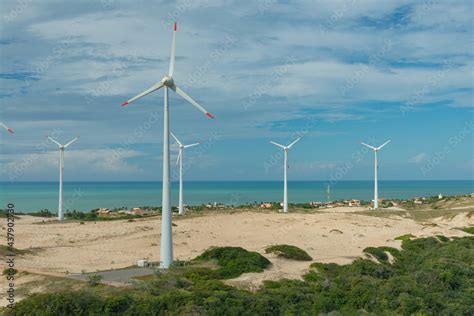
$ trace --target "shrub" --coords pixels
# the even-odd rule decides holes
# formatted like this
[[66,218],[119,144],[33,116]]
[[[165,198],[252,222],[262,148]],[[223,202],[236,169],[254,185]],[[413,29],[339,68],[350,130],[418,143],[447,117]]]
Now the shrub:
[[470,226],[472,227],[466,227],[462,229],[463,231],[470,234],[474,234],[474,226]]
[[3,271],[3,275],[16,275],[18,272],[19,271],[13,268],[5,268]]
[[301,261],[311,261],[312,257],[305,251],[295,246],[282,244],[283,245],[277,245],[271,246],[265,249],[266,254],[267,253],[274,253],[278,255],[280,257]]
[[250,252],[240,247],[211,247],[194,260],[200,261],[198,260],[216,261],[220,267],[216,272],[219,278],[224,279],[234,278],[239,276],[243,273],[254,272],[262,272],[265,268],[271,264],[271,262],[263,256],[255,252]]
[[400,241],[410,240],[411,238],[415,238],[415,236],[411,234],[407,234],[399,236],[393,239],[396,240],[402,240]]
[[368,247],[364,249],[363,252],[371,255],[376,258],[379,262],[383,263],[388,262],[388,257],[384,250],[380,248],[372,247]]
[[88,284],[91,286],[96,286],[100,284],[103,278],[101,275],[94,274],[92,275],[88,275],[86,279],[87,279]]

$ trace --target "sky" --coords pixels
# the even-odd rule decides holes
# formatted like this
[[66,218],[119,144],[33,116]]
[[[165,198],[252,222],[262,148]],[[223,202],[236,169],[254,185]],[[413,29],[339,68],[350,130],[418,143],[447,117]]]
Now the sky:
[[[80,139],[65,151],[65,181],[160,181],[162,176],[163,90],[158,91],[122,109],[120,104],[159,81],[168,72],[173,22],[178,22],[175,82],[216,117],[213,121],[170,91],[170,129],[185,143],[202,142],[185,153],[185,176],[187,180],[281,180],[283,171],[283,152],[268,141],[288,144],[297,138],[302,138],[289,152],[289,180],[343,181],[372,179],[374,156],[360,142],[379,145],[388,139],[392,140],[379,154],[379,178],[383,180],[421,180],[474,179],[473,38],[473,1],[391,1],[363,0],[290,1],[266,0],[246,1],[218,0],[144,1],[95,0],[91,1],[1,0],[0,8],[0,120],[15,130],[15,134],[0,133],[0,181],[58,181],[58,147],[45,138],[50,135],[64,143],[80,134]],[[176,180],[177,147],[171,147],[172,180]]]

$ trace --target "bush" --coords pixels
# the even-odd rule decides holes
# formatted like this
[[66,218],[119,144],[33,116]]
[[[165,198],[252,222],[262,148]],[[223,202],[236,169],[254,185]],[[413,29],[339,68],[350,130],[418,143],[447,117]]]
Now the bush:
[[196,260],[216,261],[220,268],[216,271],[218,278],[222,279],[226,279],[238,277],[243,273],[254,272],[262,272],[265,268],[271,264],[271,262],[263,256],[255,252],[250,252],[240,247],[214,247],[207,250],[195,259]]
[[88,275],[86,279],[87,279],[88,284],[91,286],[96,286],[100,284],[103,278],[101,275],[93,274],[95,275]]
[[462,229],[463,231],[470,234],[474,234],[474,226],[470,226],[472,227],[466,227]]
[[399,240],[404,241],[409,240],[413,238],[415,238],[415,236],[411,234],[407,234],[399,236],[393,239],[395,240]]
[[5,268],[3,271],[3,275],[7,276],[8,275],[16,275],[18,272],[19,271],[13,268]]
[[305,251],[295,246],[282,244],[283,245],[277,245],[271,246],[265,249],[266,254],[267,253],[274,253],[278,255],[280,257],[301,261],[311,261],[312,257]]
[[363,252],[371,255],[376,258],[379,262],[384,263],[388,261],[388,256],[383,249],[372,247],[368,247],[364,249]]
[[101,315],[103,302],[101,297],[85,292],[72,292],[35,294],[24,300],[16,303],[14,309],[9,309],[6,311],[6,315],[52,315]]

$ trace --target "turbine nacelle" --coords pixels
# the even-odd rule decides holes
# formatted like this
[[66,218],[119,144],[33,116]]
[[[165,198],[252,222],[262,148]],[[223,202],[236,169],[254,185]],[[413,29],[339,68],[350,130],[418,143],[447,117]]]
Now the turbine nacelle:
[[165,86],[171,88],[175,86],[173,78],[167,75],[162,78],[161,83]]

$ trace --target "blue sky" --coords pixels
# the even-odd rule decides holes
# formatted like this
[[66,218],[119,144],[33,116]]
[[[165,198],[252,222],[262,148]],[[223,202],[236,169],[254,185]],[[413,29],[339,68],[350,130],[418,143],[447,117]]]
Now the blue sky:
[[[160,180],[162,168],[162,90],[122,109],[120,104],[161,79],[168,69],[173,20],[178,20],[176,82],[217,118],[210,120],[172,93],[170,104],[172,130],[186,143],[199,141],[203,144],[187,151],[186,178],[190,180],[279,180],[282,176],[282,155],[269,141],[288,143],[302,135],[302,139],[290,152],[290,180],[345,180],[372,179],[373,154],[364,150],[359,141],[378,144],[390,138],[392,142],[380,153],[380,178],[387,180],[473,179],[474,162],[473,133],[473,5],[471,1],[377,1],[373,0],[305,1],[258,0],[254,1],[213,0],[153,1],[19,1],[7,0],[0,3],[0,119],[15,130],[15,135],[1,134],[0,179],[6,181],[55,181],[57,177],[57,150],[44,136],[53,135],[64,143],[79,133],[82,137],[66,153],[66,180]],[[172,148],[172,159],[176,158],[176,148]]]

